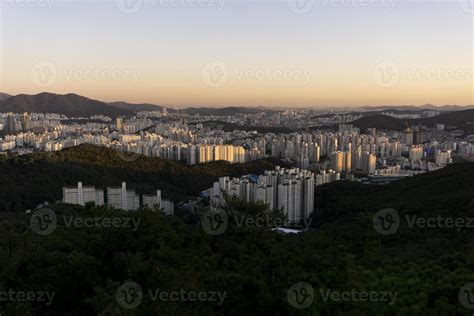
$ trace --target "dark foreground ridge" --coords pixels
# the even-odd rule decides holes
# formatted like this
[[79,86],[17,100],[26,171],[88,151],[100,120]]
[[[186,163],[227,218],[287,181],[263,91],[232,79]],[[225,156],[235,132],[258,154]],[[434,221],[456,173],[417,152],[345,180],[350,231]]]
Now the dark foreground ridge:
[[[267,228],[255,229],[237,225],[231,220],[225,232],[217,236],[209,235],[199,222],[175,216],[167,217],[156,211],[144,210],[129,213],[90,205],[82,207],[59,204],[49,206],[58,218],[54,231],[46,235],[37,234],[29,221],[36,216],[19,211],[1,212],[1,291],[48,293],[51,300],[29,302],[9,299],[0,305],[0,313],[8,315],[30,314],[34,312],[56,314],[204,315],[279,315],[358,314],[362,315],[401,314],[439,314],[464,315],[469,312],[460,301],[460,288],[474,280],[474,227],[454,227],[410,225],[412,217],[466,219],[474,217],[474,164],[465,163],[384,186],[369,186],[346,182],[337,182],[318,188],[316,194],[317,209],[312,223],[315,229],[296,235],[282,235]],[[19,201],[37,199],[47,191],[60,186],[65,178],[74,183],[80,177],[85,181],[105,186],[110,176],[144,185],[168,184],[169,192],[178,190],[185,195],[194,193],[224,173],[244,174],[272,167],[272,162],[263,161],[233,166],[221,162],[194,167],[152,158],[141,157],[131,163],[120,159],[112,150],[90,146],[50,154],[39,154],[3,159],[1,177],[2,207],[13,205],[20,208]],[[393,208],[399,218],[398,227],[391,231],[375,230],[373,222],[374,215],[382,208]],[[255,213],[258,207],[236,204],[229,211],[236,214]],[[77,221],[71,226],[70,217],[80,220],[99,218],[98,224],[86,228]],[[293,297],[301,281],[309,296]],[[187,293],[177,301],[164,298],[170,292]],[[206,299],[190,300],[189,293],[206,293]],[[123,225],[107,226],[104,219],[116,218]],[[341,294],[356,295],[358,300],[343,301]],[[140,300],[137,296],[123,297],[124,293],[134,294],[141,290]],[[368,301],[362,293],[376,293]],[[154,296],[157,290],[165,292],[164,296]],[[18,191],[19,199],[9,193]]]

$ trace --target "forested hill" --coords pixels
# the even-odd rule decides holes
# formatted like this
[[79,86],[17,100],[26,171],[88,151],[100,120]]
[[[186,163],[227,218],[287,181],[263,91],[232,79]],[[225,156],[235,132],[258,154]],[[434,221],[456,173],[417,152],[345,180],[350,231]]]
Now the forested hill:
[[158,158],[128,153],[122,153],[108,148],[89,145],[83,145],[63,150],[59,152],[41,153],[19,156],[0,157],[0,210],[23,210],[31,208],[45,201],[54,202],[61,199],[63,186],[77,185],[77,181],[82,181],[84,185],[93,185],[104,189],[108,186],[118,186],[125,180],[128,188],[134,189],[141,194],[150,194],[161,188],[163,197],[181,201],[187,198],[194,198],[203,190],[210,188],[217,179],[222,176],[238,176],[251,173],[259,174],[274,168],[278,161],[270,159],[250,162],[242,164],[232,164],[222,161],[215,162],[193,166],[188,166],[182,163]]
[[[463,315],[472,315],[459,298],[463,286],[474,281],[474,228],[466,226],[466,220],[474,217],[474,165],[467,163],[450,166],[442,170],[399,181],[386,186],[363,185],[349,182],[336,182],[316,188],[315,229],[296,235],[283,235],[272,231],[266,226],[257,228],[230,221],[228,227],[220,236],[209,235],[200,223],[151,211],[124,212],[103,207],[82,207],[58,204],[50,206],[58,218],[57,227],[48,235],[36,235],[32,229],[30,215],[23,212],[0,212],[0,267],[0,290],[29,291],[47,291],[56,295],[49,305],[43,302],[8,301],[0,303],[0,313],[8,315],[51,314],[128,315]],[[54,193],[66,180],[74,182],[80,179],[105,185],[125,178],[143,190],[162,184],[167,193],[197,192],[222,174],[258,173],[273,164],[264,160],[235,166],[220,162],[193,167],[188,167],[178,163],[145,157],[120,156],[108,149],[91,146],[82,146],[56,153],[29,155],[20,157],[2,158],[0,165],[2,201],[23,207],[22,202],[57,198]],[[155,290],[226,294],[223,301],[176,301],[154,299],[149,293]],[[67,226],[64,216],[80,220],[93,218],[125,220],[130,219],[140,224],[135,227]],[[373,220],[382,208],[392,208],[399,218],[399,227],[389,234],[376,232]],[[124,306],[116,296],[127,282],[138,284],[144,295],[136,306]],[[465,226],[453,227],[410,225],[405,216],[416,216],[423,219],[446,218],[465,220]],[[292,287],[301,282],[311,286],[313,295],[305,309],[289,297]],[[335,300],[337,293],[390,293],[394,300]],[[259,207],[243,203],[231,205],[227,212],[249,217],[258,215]],[[331,300],[325,296],[328,291],[336,293]]]

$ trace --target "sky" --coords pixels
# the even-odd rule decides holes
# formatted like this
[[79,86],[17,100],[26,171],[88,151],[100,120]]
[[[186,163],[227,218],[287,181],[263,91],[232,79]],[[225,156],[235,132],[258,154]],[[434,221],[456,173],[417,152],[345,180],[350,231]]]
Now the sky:
[[176,0],[0,0],[0,92],[12,94],[50,92],[63,94],[75,93],[103,101],[121,100],[136,103],[151,103],[176,107],[195,106],[267,106],[290,107],[331,107],[373,105],[474,104],[474,0]]

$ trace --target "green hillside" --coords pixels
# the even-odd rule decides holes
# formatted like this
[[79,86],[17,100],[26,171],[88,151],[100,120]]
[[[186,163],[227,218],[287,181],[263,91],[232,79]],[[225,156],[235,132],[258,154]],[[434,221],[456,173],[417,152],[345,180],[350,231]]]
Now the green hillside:
[[[145,210],[130,213],[89,206],[84,208],[58,204],[52,206],[57,218],[57,225],[51,234],[43,236],[33,232],[30,223],[33,216],[22,212],[0,212],[2,234],[0,240],[1,275],[0,290],[31,291],[48,291],[55,294],[50,306],[43,302],[8,301],[0,303],[0,313],[8,315],[49,314],[98,315],[321,315],[471,315],[472,311],[462,305],[459,298],[460,288],[474,280],[474,235],[471,227],[424,227],[418,224],[411,227],[405,217],[468,219],[474,217],[474,164],[464,163],[383,186],[363,185],[347,182],[332,183],[318,188],[316,194],[317,211],[314,216],[313,229],[298,235],[284,235],[271,231],[269,226],[257,228],[247,225],[239,226],[233,215],[252,217],[262,212],[262,207],[235,201],[228,207],[229,225],[221,235],[209,235],[199,222],[185,222],[179,217],[165,217],[161,213]],[[112,152],[87,146],[83,154],[78,150],[13,158],[2,162],[0,170],[19,170],[27,167],[29,176],[45,167],[41,177],[56,168],[61,171],[53,174],[64,179],[78,171],[92,170],[97,179],[109,177],[112,160],[116,174],[127,174],[128,170],[143,170],[160,175],[168,173],[194,175],[193,182],[200,174],[207,179],[230,170],[236,173],[267,166],[268,162],[256,162],[257,166],[242,165],[233,167],[218,163],[224,169],[216,171],[216,165],[206,165],[193,168],[165,161],[141,158],[130,164],[115,159]],[[174,301],[159,299],[148,293],[157,289],[166,292],[221,293],[224,297],[223,301]],[[373,217],[382,208],[393,208],[399,213],[399,229],[390,234],[379,234],[374,227]],[[128,220],[140,223],[135,227],[83,227],[66,225],[70,216],[79,219],[90,218]],[[127,281],[139,285],[143,295],[136,306],[124,305],[123,297],[116,298]],[[302,301],[294,301],[289,294],[300,281],[312,285],[313,295],[306,309],[300,309]],[[340,301],[335,294],[329,297],[326,293],[376,293],[371,299]],[[13,197],[3,194],[7,185],[19,187],[18,178],[8,178],[8,174],[2,181],[2,199],[8,203]],[[37,180],[32,176],[28,194],[38,197],[45,191]],[[163,183],[169,180],[170,191],[178,189],[181,183],[162,176]],[[382,300],[382,293],[389,293],[394,300]]]

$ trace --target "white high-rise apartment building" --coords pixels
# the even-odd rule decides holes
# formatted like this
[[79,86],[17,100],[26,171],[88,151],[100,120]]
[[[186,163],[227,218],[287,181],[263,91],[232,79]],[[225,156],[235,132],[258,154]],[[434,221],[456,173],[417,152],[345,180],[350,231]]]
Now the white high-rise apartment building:
[[157,206],[160,208],[161,208],[162,202],[161,194],[161,190],[157,190],[156,193],[156,195],[143,195],[143,206],[150,208],[155,208],[153,207]]
[[258,177],[252,176],[245,176],[241,178],[220,177],[219,182],[215,182],[212,189],[210,189],[211,201],[211,207],[217,207],[224,203],[223,192],[231,196],[236,196],[247,202],[262,202],[268,205],[268,208],[272,210],[282,210],[287,214],[289,222],[297,223],[309,217],[314,210],[314,191],[315,181],[314,174],[309,171],[296,168],[290,169],[281,169],[277,166],[276,170],[266,172]]
[[89,202],[93,202],[97,205],[104,205],[104,194],[103,190],[98,190],[93,187],[83,187],[82,182],[78,182],[77,187],[63,187],[63,202],[69,204],[84,205]]
[[412,145],[409,150],[409,159],[412,161],[421,161],[421,160],[423,157],[423,146],[421,145]]
[[112,206],[115,208],[126,210],[137,210],[140,206],[139,197],[134,190],[127,190],[125,181],[123,182],[121,187],[107,187],[107,199],[108,205]]

